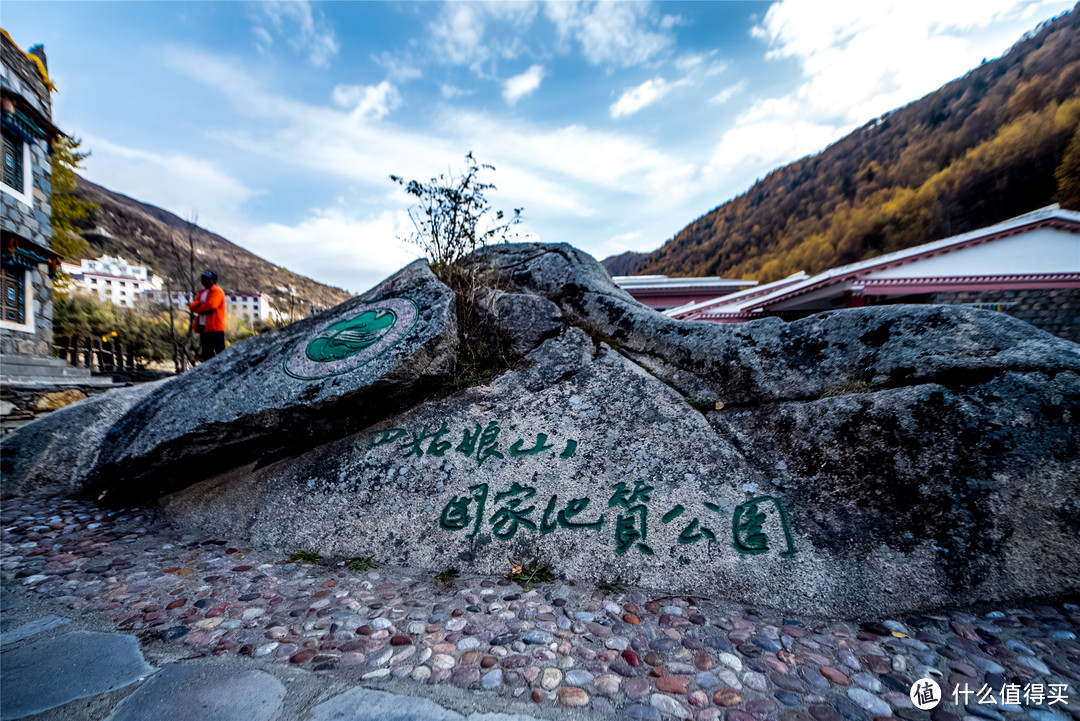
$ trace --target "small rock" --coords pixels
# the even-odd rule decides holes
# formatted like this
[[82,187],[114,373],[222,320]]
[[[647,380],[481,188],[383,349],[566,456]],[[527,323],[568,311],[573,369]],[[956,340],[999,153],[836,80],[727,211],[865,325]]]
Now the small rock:
[[892,716],[892,710],[889,704],[863,689],[857,688],[850,688],[847,692],[848,697],[862,708],[872,713],[875,717],[880,716]]
[[743,702],[743,698],[734,688],[723,688],[714,692],[713,697],[713,703],[718,706],[729,707],[737,706]]
[[656,708],[639,704],[633,704],[626,708],[625,713],[627,719],[631,719],[635,721],[660,721],[661,718],[660,713]]
[[581,669],[569,670],[565,675],[564,681],[567,685],[580,687],[592,682],[594,678],[593,674]]
[[725,652],[718,655],[719,662],[737,672],[742,671],[742,663],[740,659],[733,654]]
[[481,678],[481,687],[488,690],[494,690],[503,684],[503,673],[501,669],[495,669],[490,671]]
[[612,674],[604,674],[594,679],[594,685],[598,693],[607,696],[613,696],[618,692],[621,681],[619,676]]
[[688,718],[689,714],[683,705],[674,698],[660,693],[654,693],[650,699],[650,705],[657,709],[661,714],[681,719]]
[[[853,675],[851,679],[855,684],[872,692],[879,693],[882,689],[881,682],[872,674],[865,672],[860,672]],[[972,672],[971,676],[975,676]]]
[[556,668],[545,668],[541,678],[541,685],[544,689],[553,690],[561,684],[563,677],[562,672]]
[[446,654],[437,654],[431,659],[432,665],[435,669],[441,669],[448,670],[453,668],[456,664],[454,657]]
[[686,693],[689,687],[690,679],[688,676],[684,676],[671,674],[663,676],[657,679],[656,684],[657,690],[666,693],[682,695]]
[[539,630],[534,629],[527,632],[523,635],[522,640],[528,644],[547,644],[552,642],[554,638],[552,634]]
[[558,691],[558,702],[561,706],[572,707],[582,707],[588,705],[589,701],[589,696],[583,689],[569,686],[563,686]]
[[827,678],[833,684],[845,686],[850,685],[850,681],[847,676],[834,667],[828,666],[823,666],[820,670],[821,674]]

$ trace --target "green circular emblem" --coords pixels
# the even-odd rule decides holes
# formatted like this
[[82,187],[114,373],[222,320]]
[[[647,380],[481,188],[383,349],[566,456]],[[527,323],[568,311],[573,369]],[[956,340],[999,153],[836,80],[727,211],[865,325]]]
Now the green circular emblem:
[[415,303],[406,298],[391,298],[352,307],[350,316],[343,319],[328,319],[314,329],[310,336],[289,347],[283,360],[283,369],[288,375],[301,380],[316,380],[357,370],[402,341],[410,332],[418,319],[419,311]]
[[320,335],[307,344],[305,354],[311,361],[324,362],[342,360],[358,353],[373,344],[390,331],[397,319],[397,315],[390,309],[384,309],[381,314],[377,311],[369,310],[356,317],[332,324],[322,331]]

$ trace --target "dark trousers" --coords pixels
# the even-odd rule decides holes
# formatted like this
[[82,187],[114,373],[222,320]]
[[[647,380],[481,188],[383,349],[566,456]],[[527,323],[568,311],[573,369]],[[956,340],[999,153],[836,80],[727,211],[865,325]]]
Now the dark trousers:
[[200,341],[202,353],[202,361],[206,361],[223,351],[225,347],[225,336],[224,331],[210,331],[206,332],[200,332]]

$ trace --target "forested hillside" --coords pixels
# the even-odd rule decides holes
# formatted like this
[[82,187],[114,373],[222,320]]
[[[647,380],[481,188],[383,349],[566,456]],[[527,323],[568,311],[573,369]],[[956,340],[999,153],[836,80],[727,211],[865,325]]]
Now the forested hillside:
[[287,311],[291,304],[298,304],[294,312],[303,313],[308,306],[332,307],[349,298],[350,294],[341,289],[329,286],[275,265],[220,236],[188,222],[165,210],[109,190],[77,176],[76,197],[98,205],[88,217],[77,222],[87,232],[88,244],[80,257],[95,258],[103,254],[120,255],[129,261],[147,266],[177,289],[197,288],[197,279],[189,279],[188,229],[194,233],[196,276],[206,267],[213,267],[219,274],[222,287],[230,291],[266,293],[275,309]]
[[[1068,14],[1035,30],[999,59],[987,63],[920,100],[870,122],[822,152],[776,170],[745,193],[692,222],[632,272],[678,276],[716,275],[770,281],[800,270],[814,272],[981,227],[1056,202],[1080,209],[1080,6],[1076,7]],[[621,256],[620,270],[626,273],[627,259]]]

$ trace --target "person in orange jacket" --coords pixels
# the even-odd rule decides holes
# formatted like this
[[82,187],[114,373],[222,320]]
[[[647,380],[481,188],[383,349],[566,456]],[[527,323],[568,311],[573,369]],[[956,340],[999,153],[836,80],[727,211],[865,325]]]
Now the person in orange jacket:
[[202,360],[207,361],[225,349],[225,296],[223,290],[216,285],[217,273],[208,269],[200,276],[204,290],[200,291],[189,305],[189,309],[197,318],[196,329],[200,336],[202,352]]

